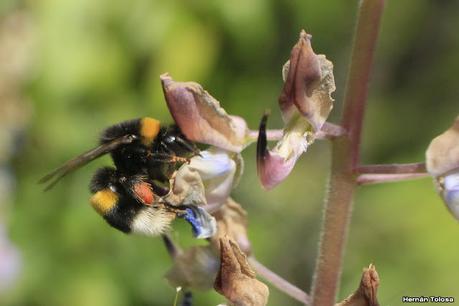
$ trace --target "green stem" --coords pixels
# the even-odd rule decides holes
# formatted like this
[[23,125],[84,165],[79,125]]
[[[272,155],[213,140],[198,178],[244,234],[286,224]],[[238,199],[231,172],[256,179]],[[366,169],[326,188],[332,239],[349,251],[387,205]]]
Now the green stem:
[[384,0],[363,0],[360,4],[353,48],[344,101],[344,109],[341,126],[348,131],[347,135],[335,138],[332,145],[332,165],[328,197],[326,201],[321,236],[312,289],[312,306],[331,306],[335,303],[342,267],[342,259],[347,238],[347,234],[352,212],[353,197],[357,184],[354,170],[359,162],[359,147],[364,114],[368,92],[368,83],[384,4]]

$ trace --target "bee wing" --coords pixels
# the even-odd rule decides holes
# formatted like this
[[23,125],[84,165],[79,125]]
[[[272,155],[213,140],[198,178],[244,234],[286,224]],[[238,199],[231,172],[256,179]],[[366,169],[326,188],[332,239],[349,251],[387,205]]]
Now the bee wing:
[[60,167],[51,172],[40,179],[38,183],[43,184],[48,183],[44,190],[46,191],[53,187],[59,180],[69,173],[85,165],[91,161],[97,158],[114,150],[121,145],[126,144],[132,143],[136,139],[136,135],[125,135],[125,136],[115,139],[107,143],[103,144],[80,155],[68,161]]

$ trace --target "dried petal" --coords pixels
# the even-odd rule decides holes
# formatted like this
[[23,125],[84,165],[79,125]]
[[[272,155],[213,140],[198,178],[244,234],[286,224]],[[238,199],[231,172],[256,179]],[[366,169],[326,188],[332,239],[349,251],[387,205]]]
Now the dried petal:
[[227,238],[220,239],[221,266],[214,284],[215,290],[224,296],[236,306],[258,306],[267,304],[269,294],[269,290],[267,286],[255,278],[255,274],[247,262],[246,256],[241,251],[235,242],[232,241]]
[[454,124],[446,131],[432,140],[426,152],[426,166],[427,170],[432,176],[437,177],[443,175],[452,170],[459,168],[459,115],[455,120]]
[[379,303],[377,299],[377,290],[379,286],[379,276],[376,270],[374,265],[370,264],[370,266],[364,269],[359,287],[356,291],[344,300],[335,306],[379,306]]
[[279,103],[285,123],[288,123],[298,111],[307,118],[313,128],[314,132],[319,131],[326,120],[333,106],[333,99],[330,94],[336,90],[334,81],[333,70],[333,64],[323,55],[316,55],[311,46],[311,36],[302,29],[298,43],[291,50],[290,60],[284,66],[282,72],[285,83],[279,98]]
[[217,234],[212,239],[212,243],[218,247],[219,247],[219,240],[225,236],[236,242],[242,251],[246,254],[250,254],[251,250],[251,246],[247,234],[247,212],[237,203],[230,197],[225,204],[217,212],[213,214],[217,222]]
[[191,159],[189,164],[184,164],[177,172],[172,182],[172,193],[166,198],[176,205],[188,204],[203,205],[207,204],[219,206],[225,203],[243,171],[243,163],[239,154],[229,152],[216,148],[212,148],[205,151],[201,151],[200,156],[196,156]]
[[308,122],[299,116],[292,120],[290,124],[285,128],[283,137],[272,151],[269,151],[267,147],[266,128],[266,124],[268,115],[265,114],[261,120],[257,145],[257,172],[263,186],[267,189],[271,189],[280,183],[289,175],[298,159],[303,153],[307,151],[308,146],[314,141],[314,135],[311,131],[311,127]]
[[437,190],[442,197],[450,212],[459,220],[459,115],[452,126],[452,127],[434,139],[432,141],[426,153],[426,166],[427,170],[435,179]]
[[193,141],[212,145],[227,150],[234,152],[239,152],[254,140],[249,137],[247,125],[245,121],[240,117],[228,115],[217,100],[206,91],[198,83],[192,82],[176,82],[167,74],[162,74],[161,78],[164,94],[170,111],[175,121],[187,138]]
[[174,264],[165,276],[166,278],[173,287],[182,287],[203,290],[208,290],[212,288],[218,271],[220,262],[218,256],[210,246],[197,246],[191,248],[180,254],[178,254],[174,261]]
[[171,192],[164,197],[166,201],[172,205],[176,206],[185,205],[203,205],[207,204],[205,196],[205,191],[203,182],[199,172],[192,168],[187,164],[183,164],[177,172],[175,176],[171,180]]

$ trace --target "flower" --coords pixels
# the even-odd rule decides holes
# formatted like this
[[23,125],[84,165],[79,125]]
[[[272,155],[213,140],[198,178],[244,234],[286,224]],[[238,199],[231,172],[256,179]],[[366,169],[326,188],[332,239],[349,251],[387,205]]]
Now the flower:
[[333,106],[333,99],[330,94],[335,90],[333,71],[333,64],[323,55],[316,55],[311,46],[311,36],[303,30],[300,34],[299,40],[292,50],[290,59],[284,66],[282,70],[283,78],[285,83],[279,98],[279,104],[285,124],[283,136],[272,151],[267,148],[266,128],[267,114],[264,115],[260,124],[257,146],[257,172],[263,186],[267,189],[271,189],[280,183],[289,175],[298,159],[314,141],[316,133],[320,131]]
[[433,176],[435,181],[437,190],[451,213],[459,220],[459,116],[457,116],[452,126],[446,131],[432,140],[426,152],[426,167],[429,174]]

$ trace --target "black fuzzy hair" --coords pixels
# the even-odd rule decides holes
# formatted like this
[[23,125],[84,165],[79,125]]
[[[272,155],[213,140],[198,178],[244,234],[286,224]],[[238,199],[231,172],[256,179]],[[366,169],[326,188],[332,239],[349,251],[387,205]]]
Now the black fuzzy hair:
[[103,144],[126,135],[139,135],[140,128],[141,122],[141,118],[135,118],[137,119],[128,120],[109,127],[103,131],[100,137],[100,143]]
[[116,181],[116,169],[112,167],[105,167],[98,169],[94,175],[93,176],[90,183],[90,189],[91,193],[95,193],[103,189],[108,188],[109,184],[111,183],[115,183]]

